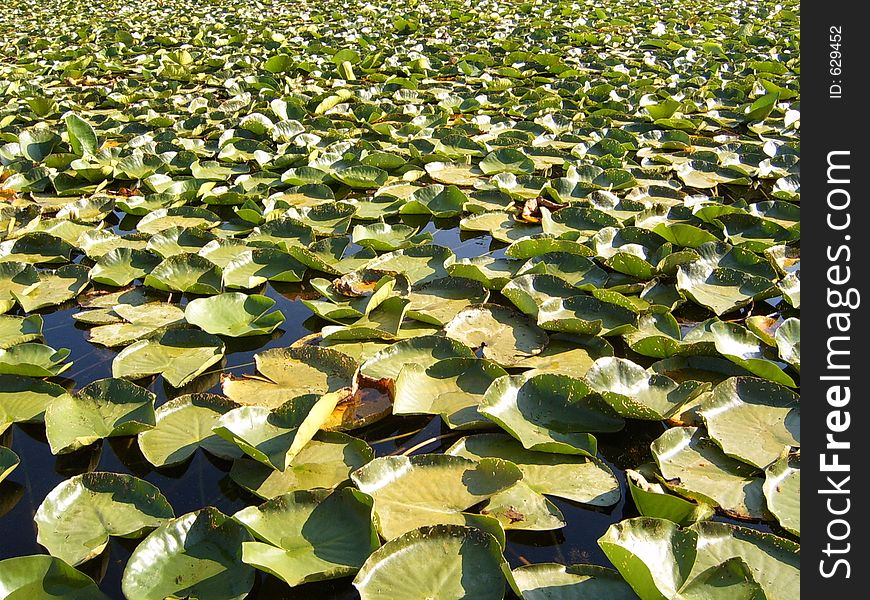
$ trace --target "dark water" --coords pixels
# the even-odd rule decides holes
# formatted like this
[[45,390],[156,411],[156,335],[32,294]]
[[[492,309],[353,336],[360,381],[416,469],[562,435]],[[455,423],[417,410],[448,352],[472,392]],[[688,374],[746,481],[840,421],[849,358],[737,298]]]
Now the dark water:
[[[131,474],[158,486],[178,516],[210,505],[228,514],[261,501],[236,485],[229,477],[230,464],[200,451],[183,465],[157,470],[148,463],[139,450],[134,437],[108,439],[70,455],[52,456],[41,425],[14,425],[0,439],[21,457],[21,465],[0,485],[0,559],[44,552],[37,542],[33,514],[47,494],[64,479],[89,471],[106,471]],[[506,554],[510,566],[542,562],[610,564],[596,542],[612,523],[637,515],[626,488],[623,469],[650,460],[649,443],[659,436],[664,426],[659,423],[631,422],[623,432],[598,436],[600,453],[621,481],[623,497],[617,505],[601,511],[553,497],[568,524],[564,529],[548,532],[508,532]],[[284,347],[303,336],[320,330],[326,323],[313,315],[298,299],[307,290],[302,284],[266,285],[262,292],[276,300],[287,321],[271,336],[224,340],[228,349],[223,363],[178,391],[165,384],[161,376],[142,383],[158,396],[157,405],[185,393],[208,391],[220,393],[219,378],[221,371],[238,375],[254,372],[253,355],[270,347]],[[116,352],[86,342],[87,328],[76,324],[71,315],[79,310],[73,306],[43,314],[45,343],[56,348],[69,348],[74,365],[64,377],[75,381],[75,389],[111,375],[111,362]],[[352,433],[372,444],[379,456],[406,449],[437,436],[451,433],[436,417],[394,417]],[[349,578],[291,588],[276,578],[258,572],[256,584],[250,598],[259,600],[334,599],[358,598]],[[490,252],[498,256],[503,245],[482,233],[459,232],[457,221],[434,222],[406,217],[405,221],[433,233],[434,243],[452,248],[458,257],[471,257]],[[101,589],[111,597],[121,599],[120,580],[126,561],[140,540],[111,539],[106,552],[79,568],[101,583]],[[418,449],[415,453],[443,451],[458,439],[459,434]],[[410,433],[395,440],[378,441]]]

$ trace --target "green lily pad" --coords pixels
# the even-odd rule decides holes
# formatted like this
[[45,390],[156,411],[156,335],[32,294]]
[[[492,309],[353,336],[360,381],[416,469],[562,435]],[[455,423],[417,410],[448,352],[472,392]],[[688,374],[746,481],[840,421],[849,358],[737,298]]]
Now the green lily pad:
[[8,261],[6,262],[0,262],[0,314],[5,313],[15,306],[17,302],[16,295],[21,293],[35,284],[39,282],[39,274],[32,265],[21,262]]
[[306,267],[287,254],[279,250],[267,248],[257,248],[243,251],[230,260],[223,268],[222,276],[224,286],[231,288],[251,289],[259,286],[268,281],[289,282],[297,282],[302,281]]
[[72,244],[59,237],[46,232],[29,232],[16,239],[0,242],[0,262],[10,261],[31,264],[62,264],[69,261],[75,248]]
[[27,317],[5,316],[0,314],[0,349],[6,349],[16,345],[37,340],[42,336],[43,320],[40,315],[32,315]]
[[738,518],[753,519],[765,518],[766,513],[762,487],[763,482],[756,468],[729,457],[698,427],[675,427],[667,430],[651,444],[651,450],[667,487],[684,496],[719,507],[728,514]]
[[42,422],[45,411],[50,404],[67,393],[65,389],[58,385],[36,378],[13,375],[0,375],[0,435],[13,423],[29,423]]
[[721,355],[755,375],[790,387],[796,387],[794,380],[787,374],[772,360],[768,358],[764,345],[758,337],[745,328],[733,323],[720,322],[710,325],[716,349]]
[[467,187],[474,186],[484,174],[479,168],[471,164],[461,163],[430,162],[425,165],[426,173],[435,181],[443,184]]
[[638,316],[636,309],[608,301],[604,296],[600,298],[580,292],[576,295],[566,298],[553,298],[542,303],[537,314],[538,325],[545,330],[585,335],[595,335],[608,336],[625,334],[635,330]]
[[[758,598],[756,583],[768,599],[784,600],[799,592],[799,548],[797,544],[776,536],[729,524],[703,521],[684,529],[667,520],[640,517],[613,524],[599,541],[601,547],[626,580],[641,598],[661,599],[678,597],[697,598]],[[733,559],[739,559],[746,569],[722,569],[721,565]]]
[[704,391],[708,390],[709,386],[696,381],[685,381],[679,384],[667,376],[648,372],[640,366],[626,359],[611,357],[604,357],[595,361],[584,378],[591,389],[599,394],[621,416],[627,418],[651,420],[665,420],[677,413],[682,406]]
[[91,280],[95,282],[117,287],[121,287],[129,284],[136,279],[140,279],[152,271],[154,267],[161,262],[160,258],[146,251],[128,248],[115,248],[102,255],[98,260],[95,266],[91,268],[89,275]]
[[537,564],[523,565],[513,570],[512,575],[523,600],[597,600],[605,598],[609,600],[637,600],[638,596],[616,571],[599,566],[586,564],[563,565],[555,563],[539,563]]
[[459,342],[439,336],[426,335],[415,337],[395,343],[378,352],[362,364],[360,368],[360,374],[374,381],[395,381],[405,366],[416,365],[425,369],[444,359],[457,358],[474,358],[474,353],[466,346]]
[[343,394],[333,392],[319,396],[311,394],[296,397],[274,410],[259,406],[243,406],[232,410],[219,417],[212,430],[222,438],[237,445],[252,458],[279,471],[285,471],[292,463],[294,458],[313,437],[330,416]]
[[93,472],[75,476],[62,482],[49,493],[36,511],[37,540],[54,556],[74,566],[82,563],[102,553],[109,541],[110,536],[133,538],[141,537],[149,530],[159,526],[174,516],[171,506],[154,485],[130,475],[99,472]]
[[401,224],[392,225],[381,222],[367,225],[356,225],[352,232],[352,242],[359,245],[378,251],[392,251],[425,244],[431,241],[432,237],[430,233],[417,234],[417,228]]
[[237,292],[230,292],[219,295],[195,299],[188,303],[185,309],[185,317],[187,321],[209,333],[235,337],[270,334],[284,321],[284,315],[279,311],[266,313],[276,302],[270,297],[259,295],[248,295]]
[[88,334],[88,341],[95,344],[110,347],[126,346],[134,342],[151,336],[165,329],[182,325],[184,321],[184,311],[177,305],[164,302],[145,302],[141,304],[116,304],[112,309],[113,314],[117,314],[123,321],[98,326],[91,329]]
[[[433,598],[479,600],[500,600],[505,594],[505,572],[507,568],[498,541],[490,534],[473,527],[458,525],[434,525],[411,530],[388,542],[370,556],[353,581],[363,600],[392,600],[398,598]],[[426,570],[419,568],[421,564],[427,564]]]
[[800,319],[792,317],[784,321],[776,331],[775,336],[775,342],[778,349],[780,358],[794,367],[800,373]]
[[220,268],[205,258],[195,254],[183,253],[166,258],[145,276],[144,284],[158,290],[183,292],[199,294],[219,294],[222,286],[222,277]]
[[800,454],[784,456],[770,464],[765,470],[765,480],[763,488],[768,508],[783,528],[800,537]]
[[258,541],[242,543],[242,560],[258,569],[276,576],[292,587],[305,583],[333,579],[356,574],[370,554],[381,545],[372,520],[372,500],[354,488],[344,488],[336,491],[324,490],[297,491],[270,500],[257,507],[249,507],[236,513],[233,518],[244,525]]
[[634,502],[641,515],[669,520],[683,526],[712,517],[715,511],[711,505],[701,502],[695,502],[672,493],[663,485],[657,481],[658,474],[654,466],[648,463],[640,466],[637,470],[629,469],[625,470],[627,486]]
[[480,282],[489,290],[500,290],[507,284],[523,265],[521,260],[512,259],[494,258],[486,256],[466,258],[458,259],[447,265],[448,274],[453,277],[464,278]]
[[239,448],[216,435],[211,429],[223,414],[237,407],[235,403],[215,394],[190,394],[177,397],[160,406],[155,412],[155,427],[138,434],[138,446],[149,463],[157,467],[163,467],[182,463],[195,453],[197,448],[201,448],[213,455],[225,459],[233,459],[242,456]]
[[254,358],[259,376],[249,376],[237,377],[229,375],[222,378],[222,387],[225,395],[239,404],[276,408],[293,399],[308,394],[323,394],[336,391],[350,386],[357,366],[355,362],[346,355],[333,349],[314,346],[302,346],[286,348],[274,348],[255,354]]
[[109,597],[102,593],[91,578],[75,569],[60,559],[45,555],[34,555],[15,557],[0,561],[0,589],[4,592],[6,600],[23,600],[34,597],[37,590],[43,600],[108,600]]
[[464,203],[469,199],[461,190],[454,185],[446,186],[439,184],[434,184],[415,190],[399,209],[399,214],[429,214],[439,218],[447,218],[462,215]]
[[504,459],[516,465],[523,474],[522,483],[539,494],[558,497],[593,506],[612,506],[620,500],[621,495],[618,481],[609,468],[598,459],[585,456],[533,451],[528,450],[510,436],[500,433],[485,433],[467,436],[461,439],[448,449],[445,453],[477,460],[488,457]]
[[64,372],[72,366],[73,362],[64,362],[70,353],[70,349],[63,349],[57,350],[44,344],[33,342],[28,342],[13,346],[7,349],[0,349],[0,375],[17,375],[33,377],[52,377]]
[[253,539],[244,527],[214,508],[207,507],[165,522],[142,541],[130,556],[122,577],[122,591],[128,600],[155,600],[172,597],[181,598],[207,598],[215,600],[243,600],[253,587],[255,570],[242,561],[242,546]]
[[509,148],[503,148],[490,153],[479,163],[479,168],[484,174],[489,175],[500,173],[527,174],[533,173],[535,169],[533,161],[520,151]]
[[775,460],[785,451],[793,447],[800,448],[800,407],[798,395],[786,387],[764,379],[753,377],[733,377],[715,386],[711,396],[701,404],[699,412],[705,423],[710,436],[728,455],[763,469]]
[[414,247],[386,253],[369,261],[365,266],[369,269],[404,274],[411,284],[417,286],[448,276],[445,263],[454,256],[450,249],[435,245],[425,245],[427,246]]
[[444,523],[460,523],[461,512],[508,488],[521,479],[522,474],[517,467],[506,461],[488,458],[476,461],[454,456],[425,454],[414,456],[390,456],[376,458],[350,475],[355,485],[374,499],[374,510],[379,530],[384,538],[391,539],[422,526]]
[[210,367],[223,360],[225,349],[223,342],[216,336],[193,329],[172,329],[163,333],[158,337],[153,337],[136,342],[123,349],[112,361],[112,369],[113,377],[119,378],[138,379],[157,374],[162,374],[166,382],[176,388],[183,386],[202,374]]
[[21,307],[28,313],[43,308],[59,305],[76,297],[88,284],[88,269],[80,265],[65,265],[52,272],[44,272],[39,274],[39,281],[31,286],[18,292],[12,292]]
[[299,452],[285,471],[276,471],[270,467],[254,460],[246,458],[235,461],[230,472],[231,480],[261,498],[270,499],[292,492],[317,488],[332,489],[340,486],[348,481],[351,473],[374,458],[374,452],[365,442],[342,433],[319,431]]
[[481,348],[483,357],[492,360],[502,366],[513,366],[525,358],[539,354],[546,346],[548,339],[545,333],[524,315],[505,307],[491,304],[481,304],[461,311],[449,322],[444,327],[444,332],[447,337],[462,343],[471,348]]
[[20,461],[16,453],[10,449],[0,445],[0,483],[19,465]]
[[487,302],[490,293],[480,283],[458,278],[446,278],[431,281],[412,290],[408,297],[410,302],[407,308],[407,316],[422,322],[440,326],[445,324],[455,317],[458,313],[472,305]]
[[207,209],[197,207],[183,206],[175,208],[163,208],[149,212],[139,222],[136,229],[140,232],[150,234],[157,234],[172,227],[209,229],[220,224],[221,220],[216,214]]
[[536,451],[595,456],[597,447],[596,439],[589,432],[610,432],[620,430],[624,425],[623,420],[582,381],[567,376],[548,373],[537,374],[531,372],[526,374],[500,377],[489,387],[478,409],[480,413],[492,420],[522,443],[525,448]]
[[417,363],[407,363],[401,370],[394,384],[393,401],[393,414],[439,414],[450,428],[459,429],[487,427],[490,423],[477,409],[487,389],[494,380],[508,373],[489,360],[473,358],[448,358],[425,367]]
[[107,437],[134,435],[155,425],[154,394],[134,384],[122,379],[103,379],[91,383],[72,395],[63,395],[54,400],[45,411],[46,434],[53,454],[69,453]]
[[749,304],[755,299],[759,299],[768,295],[773,287],[773,282],[766,278],[751,275],[736,269],[728,268],[710,268],[700,261],[680,266],[677,272],[677,289],[697,303],[710,309],[720,316]]

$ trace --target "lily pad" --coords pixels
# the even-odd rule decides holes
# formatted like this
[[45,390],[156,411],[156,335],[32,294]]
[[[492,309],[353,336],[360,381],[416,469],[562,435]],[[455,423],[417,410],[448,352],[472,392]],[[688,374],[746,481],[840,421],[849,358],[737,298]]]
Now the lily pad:
[[25,312],[30,312],[47,307],[59,305],[76,297],[88,284],[88,269],[80,265],[65,265],[52,272],[46,272],[40,273],[38,282],[18,292],[12,291],[15,298]]
[[299,452],[285,471],[276,471],[269,466],[247,458],[236,460],[230,472],[230,476],[234,482],[258,496],[265,499],[270,499],[292,492],[317,488],[333,489],[349,481],[351,473],[374,458],[374,452],[365,442],[342,433],[319,431]]
[[800,447],[800,407],[798,395],[786,387],[764,379],[753,377],[733,377],[715,386],[711,396],[701,404],[699,412],[705,423],[710,436],[728,455],[760,468],[765,468],[787,450]]
[[107,437],[134,435],[155,425],[154,394],[134,384],[122,379],[102,379],[89,384],[73,395],[63,395],[54,400],[45,411],[46,434],[53,454],[69,453]]
[[746,370],[762,378],[791,387],[796,387],[795,381],[777,364],[767,357],[766,349],[760,339],[744,327],[733,323],[720,322],[710,325],[716,349],[720,354]]
[[758,469],[729,457],[698,427],[675,427],[667,430],[651,444],[651,450],[662,475],[664,483],[671,489],[684,496],[719,507],[728,514],[738,518],[751,519],[764,518],[766,513],[762,489],[763,481],[758,475]]
[[457,523],[461,512],[508,488],[521,479],[523,475],[516,466],[506,461],[488,458],[475,461],[456,456],[423,454],[415,456],[390,456],[376,458],[350,475],[355,485],[374,499],[374,510],[379,530],[384,538],[391,539],[422,526],[444,523]]
[[[434,525],[411,530],[388,542],[370,556],[353,581],[363,600],[393,600],[397,598],[433,598],[475,600],[501,600],[505,592],[505,572],[507,568],[498,541],[490,534],[473,527],[457,525]],[[419,568],[421,564],[427,564],[426,570]]]
[[595,456],[597,447],[596,439],[589,432],[611,432],[620,430],[624,425],[623,420],[582,381],[564,375],[530,373],[499,378],[489,387],[478,409],[480,413],[492,420],[522,443],[525,448],[536,451]]
[[308,394],[323,394],[336,391],[350,386],[357,366],[354,360],[333,349],[314,346],[302,346],[286,348],[275,348],[253,355],[259,376],[226,376],[222,378],[223,393],[238,404],[276,408],[295,398]]
[[133,538],[141,537],[149,530],[159,526],[174,516],[170,505],[156,487],[147,482],[130,475],[99,472],[93,472],[73,477],[62,482],[49,493],[37,510],[34,518],[38,534],[37,539],[52,555],[74,566],[98,555],[104,550],[111,536]]
[[32,315],[27,317],[5,316],[0,314],[0,350],[9,348],[16,345],[37,340],[42,336],[43,320],[40,315]]
[[67,394],[66,390],[59,385],[35,378],[13,375],[0,375],[0,435],[13,423],[34,423],[43,421],[44,413],[48,406],[57,399]]
[[565,565],[554,563],[539,563],[537,564],[523,565],[513,570],[512,575],[523,600],[597,600],[605,598],[609,600],[637,600],[638,596],[616,571],[599,566],[584,564]]
[[696,381],[685,381],[678,384],[667,376],[648,372],[640,366],[626,359],[611,357],[604,357],[595,361],[587,373],[585,379],[591,389],[600,394],[621,417],[656,421],[668,419],[680,410],[683,405],[704,391],[708,390],[709,386]]
[[181,463],[193,455],[197,448],[201,448],[213,455],[225,459],[233,459],[242,456],[239,448],[216,435],[211,429],[223,414],[237,407],[235,403],[215,394],[191,394],[177,397],[161,405],[155,412],[155,428],[138,433],[138,446],[149,463],[157,467],[164,467]]
[[275,410],[271,410],[261,406],[244,406],[231,410],[220,417],[213,427],[213,431],[222,438],[237,445],[247,454],[256,460],[279,471],[285,471],[292,463],[294,458],[313,437],[330,416],[341,398],[340,393],[328,393],[321,396],[310,394],[296,397]]
[[101,592],[93,580],[58,558],[44,555],[34,555],[15,557],[0,561],[0,587],[6,600],[23,600],[33,597],[36,590],[44,600],[108,600],[108,596]]
[[532,451],[523,448],[521,444],[509,436],[501,433],[484,433],[464,437],[448,449],[445,453],[477,460],[488,457],[504,459],[516,465],[523,474],[522,483],[537,493],[561,498],[593,506],[612,506],[620,500],[621,495],[618,481],[609,468],[599,459],[584,456]]
[[794,535],[800,536],[800,454],[784,456],[770,464],[765,470],[765,481],[763,488],[768,508],[774,515],[782,527]]
[[505,307],[491,304],[484,304],[463,310],[444,326],[444,332],[447,337],[462,343],[471,348],[481,348],[483,357],[505,366],[513,366],[525,358],[539,354],[546,346],[548,339],[545,333],[524,315]]
[[220,294],[222,283],[222,277],[220,268],[205,258],[195,254],[184,253],[168,257],[155,267],[145,276],[144,284],[159,290],[184,292],[199,294]]
[[255,570],[242,561],[242,545],[253,539],[243,526],[214,508],[207,507],[166,522],[151,533],[132,553],[122,575],[122,591],[128,600],[156,600],[170,597],[183,598],[207,598],[215,600],[243,600],[254,585]]
[[419,363],[408,363],[401,370],[395,382],[393,396],[393,414],[439,414],[448,426],[454,429],[485,427],[491,424],[477,409],[487,389],[494,380],[508,373],[489,360],[473,358],[448,358],[423,368]]
[[239,253],[224,266],[222,274],[224,285],[229,288],[251,289],[259,286],[268,281],[289,282],[297,282],[302,281],[306,267],[287,254],[279,250],[267,248],[257,248],[243,251]]
[[440,326],[448,322],[460,312],[472,305],[486,302],[489,297],[488,291],[479,283],[459,278],[446,278],[432,281],[416,288],[411,291],[408,297],[410,302],[407,308],[407,316],[422,322]]
[[156,337],[145,339],[134,343],[122,350],[112,361],[112,372],[114,377],[119,378],[138,379],[157,374],[162,374],[166,382],[176,388],[183,386],[202,374],[210,367],[223,360],[225,349],[223,342],[216,336],[193,329],[171,329]]
[[427,369],[441,360],[453,358],[474,358],[474,352],[463,344],[445,337],[432,335],[415,337],[395,343],[378,352],[362,364],[360,368],[360,374],[367,378],[379,382],[386,382],[395,381],[405,366],[414,365]]
[[9,261],[5,262],[0,262],[0,314],[7,312],[16,305],[17,301],[15,294],[19,294],[39,281],[39,274],[32,265],[21,262]]
[[258,569],[276,576],[292,587],[305,583],[338,578],[355,574],[370,555],[380,544],[372,519],[372,499],[352,488],[344,488],[336,491],[324,490],[299,491],[280,496],[255,507],[248,507],[236,513],[233,518],[244,525],[258,541],[242,543],[242,560]]
[[95,282],[117,287],[121,287],[129,284],[135,280],[142,278],[161,262],[160,258],[146,251],[128,248],[115,248],[102,255],[98,260],[95,266],[91,268],[89,275],[91,280]]
[[49,377],[56,376],[72,367],[73,362],[64,362],[70,353],[70,349],[63,349],[57,350],[44,344],[33,342],[28,342],[13,346],[7,349],[0,349],[0,375],[19,375],[33,377]]
[[270,334],[284,321],[284,315],[279,311],[267,313],[276,303],[272,298],[260,295],[248,295],[237,292],[230,292],[219,295],[195,299],[188,303],[185,309],[185,317],[188,322],[199,327],[208,333],[236,337]]

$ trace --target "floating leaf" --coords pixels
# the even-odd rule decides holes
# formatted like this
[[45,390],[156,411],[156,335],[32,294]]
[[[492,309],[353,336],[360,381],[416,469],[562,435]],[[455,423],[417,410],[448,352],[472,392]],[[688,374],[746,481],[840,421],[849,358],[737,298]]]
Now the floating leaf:
[[782,527],[795,535],[800,536],[800,455],[792,456],[784,456],[770,464],[765,470],[765,481],[763,487],[768,509],[772,512]]
[[44,344],[33,342],[28,342],[13,346],[7,349],[0,349],[0,375],[18,375],[32,377],[52,377],[64,372],[72,366],[73,362],[64,362],[70,353],[70,349],[63,349],[57,350]]
[[512,575],[523,600],[595,600],[599,599],[618,600],[637,600],[637,596],[631,588],[616,571],[595,565],[579,564],[565,566],[554,563],[539,563],[521,566],[513,570]]
[[[460,598],[468,600],[499,600],[504,597],[505,587],[504,569],[507,569],[498,541],[490,534],[473,527],[457,525],[436,525],[412,530],[388,542],[370,556],[353,581],[363,600],[392,600],[396,598]],[[418,568],[426,563],[427,569]]]
[[201,328],[208,333],[237,337],[270,334],[285,320],[282,311],[266,312],[276,304],[274,299],[260,295],[248,295],[237,292],[231,292],[209,297],[195,299],[188,303],[185,309],[185,317],[188,322]]
[[139,379],[151,375],[162,374],[166,382],[176,388],[183,386],[202,374],[209,368],[222,360],[225,350],[223,342],[216,336],[196,330],[188,329],[171,329],[158,336],[136,342],[122,350],[112,361],[112,373],[115,378]]
[[254,459],[279,471],[285,471],[292,463],[294,458],[313,437],[330,416],[341,398],[340,393],[328,393],[319,397],[313,394],[298,396],[273,411],[261,406],[244,406],[231,410],[220,417],[213,427],[214,432],[222,438],[235,444]]
[[490,422],[478,413],[477,409],[487,389],[494,380],[508,373],[489,360],[470,358],[448,358],[423,368],[419,363],[408,363],[401,370],[394,384],[393,403],[393,414],[439,414],[450,428],[459,429],[487,426]]
[[9,348],[16,345],[37,340],[42,336],[43,320],[40,315],[33,315],[26,317],[4,316],[0,314],[0,350]]
[[107,437],[134,435],[153,427],[155,423],[154,405],[155,395],[147,390],[123,379],[102,379],[89,384],[73,395],[61,395],[49,405],[45,412],[46,434],[53,454],[69,453]]
[[122,575],[122,591],[128,600],[155,600],[169,597],[184,598],[207,598],[215,600],[240,600],[246,597],[254,584],[255,570],[242,561],[242,545],[252,539],[244,527],[214,508],[208,507],[165,522],[151,533],[132,553]]
[[661,472],[665,484],[671,489],[690,498],[720,507],[727,513],[735,517],[749,519],[765,517],[765,506],[762,491],[763,480],[758,477],[756,468],[729,457],[700,429],[695,427],[675,427],[667,430],[651,444],[651,450]]
[[547,373],[539,374],[531,373],[522,375],[504,376],[496,380],[488,389],[478,410],[521,442],[526,449],[538,451],[595,456],[597,447],[596,439],[589,432],[608,432],[621,430],[624,423],[584,382],[567,376]]
[[242,543],[242,560],[258,569],[276,576],[292,587],[309,582],[333,579],[355,574],[370,555],[380,544],[372,519],[372,500],[352,487],[335,491],[323,490],[299,491],[277,497],[258,506],[245,508],[234,515],[234,519],[244,525],[259,541]]
[[93,472],[73,477],[62,482],[50,492],[37,510],[34,518],[38,533],[37,539],[52,555],[74,566],[100,554],[109,542],[109,536],[137,538],[173,517],[172,508],[157,488],[151,484],[130,475],[98,472]]
[[253,355],[260,377],[251,376],[239,377],[227,376],[222,379],[223,393],[238,404],[276,408],[293,399],[306,394],[323,394],[337,391],[350,385],[357,365],[351,358],[335,350],[314,346],[295,347],[272,349]]
[[197,448],[201,448],[215,456],[226,459],[238,458],[242,453],[236,446],[222,439],[211,430],[213,426],[223,414],[237,407],[235,403],[215,394],[191,394],[177,397],[161,405],[155,412],[155,427],[138,434],[138,445],[146,459],[155,467],[163,467],[182,463],[195,453]]
[[443,523],[462,524],[461,512],[511,486],[523,477],[517,466],[503,460],[486,458],[479,461],[448,455],[419,455],[411,457],[399,456],[378,457],[351,474],[356,486],[374,499],[374,508],[380,533],[388,540],[422,526]]
[[503,366],[513,366],[524,358],[539,354],[547,344],[548,339],[545,333],[526,317],[508,308],[490,304],[485,304],[464,309],[443,327],[447,337],[462,343],[471,348],[481,348],[483,356]]
[[8,600],[14,600],[32,596],[32,590],[39,590],[43,600],[108,600],[108,596],[102,593],[92,579],[55,557],[43,555],[13,557],[0,562],[0,588]]
[[276,471],[269,466],[247,458],[235,461],[229,475],[239,485],[262,498],[271,499],[290,492],[319,488],[330,489],[336,488],[349,480],[350,473],[370,461],[374,456],[372,449],[363,441],[341,433],[319,431],[299,452],[285,471]]
[[715,386],[711,396],[701,404],[699,412],[705,423],[709,434],[728,455],[763,469],[779,457],[783,452],[793,447],[800,447],[800,412],[799,397],[786,387],[767,380],[754,377],[733,377]]

